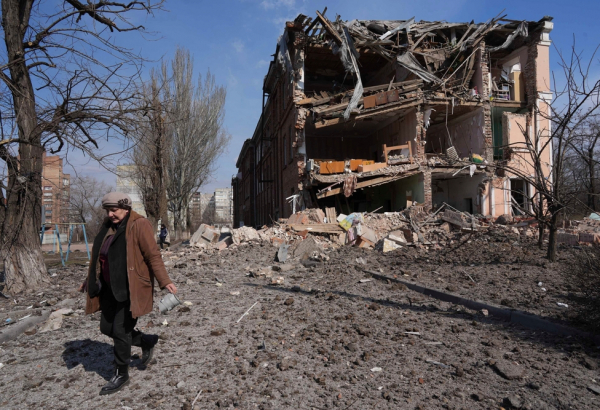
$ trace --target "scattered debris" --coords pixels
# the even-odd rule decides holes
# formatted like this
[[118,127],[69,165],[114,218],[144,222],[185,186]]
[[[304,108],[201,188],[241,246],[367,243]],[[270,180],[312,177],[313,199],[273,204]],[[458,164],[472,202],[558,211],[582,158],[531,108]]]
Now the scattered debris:
[[426,362],[432,364],[440,366],[446,368],[448,368],[451,367],[443,363],[436,361],[427,359]]
[[592,384],[591,384],[587,386],[588,390],[589,390],[595,394],[598,395],[600,395],[600,386]]
[[235,322],[238,323],[250,312],[250,311],[257,303],[258,305],[258,301],[257,301]]
[[64,316],[69,315],[73,313],[73,309],[67,308],[62,308],[51,313],[46,323],[41,326],[38,331],[41,333],[59,329],[61,328]]

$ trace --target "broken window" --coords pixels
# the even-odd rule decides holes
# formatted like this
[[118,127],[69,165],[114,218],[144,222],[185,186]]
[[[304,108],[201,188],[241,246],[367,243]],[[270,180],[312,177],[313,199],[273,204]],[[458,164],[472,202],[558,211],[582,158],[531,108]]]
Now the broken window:
[[522,179],[510,179],[510,190],[513,215],[525,215],[529,209],[529,194],[528,183]]

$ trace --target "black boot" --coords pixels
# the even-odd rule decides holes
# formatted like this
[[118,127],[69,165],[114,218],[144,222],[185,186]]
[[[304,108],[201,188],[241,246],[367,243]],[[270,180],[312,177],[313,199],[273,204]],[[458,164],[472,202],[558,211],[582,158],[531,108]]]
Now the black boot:
[[115,374],[105,386],[103,386],[100,392],[100,395],[106,395],[115,393],[122,389],[125,385],[129,383],[128,368],[127,366],[118,366],[116,370]]
[[140,366],[147,366],[150,362],[152,360],[154,348],[158,341],[158,335],[148,335],[144,334],[142,337],[142,353]]

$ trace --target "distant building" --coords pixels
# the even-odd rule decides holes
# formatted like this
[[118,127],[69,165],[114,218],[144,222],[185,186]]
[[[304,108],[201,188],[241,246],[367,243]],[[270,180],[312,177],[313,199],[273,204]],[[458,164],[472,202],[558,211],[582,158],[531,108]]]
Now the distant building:
[[212,223],[212,217],[214,214],[214,195],[209,193],[203,193],[197,192],[193,194],[190,204],[191,224],[191,231],[195,232],[201,223]]
[[213,225],[230,225],[233,221],[233,201],[231,188],[219,188],[213,193],[203,193],[197,192],[193,194],[190,204],[190,209],[192,225],[192,231],[194,231],[203,223]]
[[121,166],[117,166],[117,175],[116,192],[125,193],[129,195],[132,201],[132,209],[136,212],[145,217],[146,214],[141,193],[138,187],[134,182],[133,175],[136,170],[135,165],[123,165]]
[[[52,226],[56,224],[65,224],[69,222],[70,208],[70,174],[63,173],[63,160],[58,156],[48,156],[44,152],[43,157],[42,186],[42,197],[43,213],[42,222],[48,226]],[[59,233],[63,234],[68,232],[68,225],[60,225],[59,229]]]
[[214,193],[215,213],[215,217],[217,222],[222,222],[227,224],[231,224],[233,220],[233,193],[231,188],[217,188]]

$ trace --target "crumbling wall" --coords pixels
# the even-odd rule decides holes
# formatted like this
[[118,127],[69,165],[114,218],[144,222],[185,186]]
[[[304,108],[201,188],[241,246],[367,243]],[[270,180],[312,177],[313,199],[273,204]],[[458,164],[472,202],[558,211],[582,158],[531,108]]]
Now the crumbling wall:
[[[445,122],[430,127],[427,131],[427,136],[428,148],[435,152],[444,152],[449,146],[448,137],[447,135],[449,131],[455,147],[458,153],[461,158],[468,157],[471,152],[480,155],[485,155],[486,150],[484,141],[487,140],[486,129],[486,119],[491,117],[489,113],[489,107],[479,108],[462,116],[448,122],[447,130]],[[488,108],[488,115],[486,116],[484,112],[485,108]],[[489,134],[491,134],[491,123],[490,126]],[[444,147],[440,147],[440,140],[443,146]]]
[[368,137],[371,139],[375,139],[379,145],[385,144],[389,146],[398,145],[403,145],[410,141],[414,144],[416,139],[417,132],[417,123],[416,110],[412,109],[402,117],[384,126],[373,134]]
[[292,213],[292,209],[286,198],[298,193],[302,189],[305,172],[306,151],[305,126],[308,110],[298,106],[294,103],[305,97],[304,91],[305,71],[305,53],[304,46],[307,38],[303,32],[295,32],[292,65],[294,70],[293,77],[293,102],[290,108],[290,113],[281,127],[281,133],[286,136],[285,141],[286,147],[279,150],[282,156],[281,167],[277,172],[281,175],[281,184],[279,217],[288,218]]
[[494,158],[494,151],[491,112],[491,108],[489,100],[487,96],[491,95],[491,76],[489,64],[490,57],[489,53],[485,47],[485,43],[483,40],[480,45],[481,61],[480,59],[481,77],[482,85],[481,94],[486,102],[483,108],[483,144],[477,153],[485,158],[488,162],[492,163]]
[[530,112],[534,113],[537,96],[537,66],[538,47],[536,43],[532,43],[527,48],[527,60],[524,68],[523,75],[525,82],[525,90],[527,102],[527,106]]
[[486,176],[482,174],[472,176],[466,176],[461,178],[443,179],[435,179],[432,181],[433,201],[434,210],[444,202],[457,209],[464,212],[475,213],[479,213],[486,212],[481,209],[479,193],[479,185],[482,184]]
[[426,130],[424,126],[424,119],[423,110],[422,106],[416,106],[415,117],[416,125],[415,130],[416,136],[415,143],[416,147],[417,159],[418,163],[426,163],[425,156]]
[[427,212],[433,208],[433,203],[432,180],[432,174],[430,169],[426,169],[422,174],[423,188],[423,200],[424,208]]

